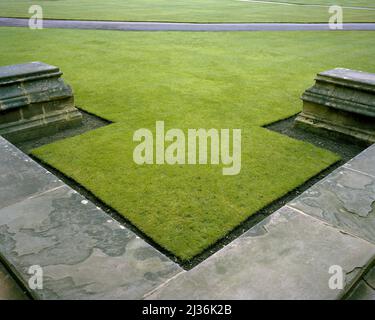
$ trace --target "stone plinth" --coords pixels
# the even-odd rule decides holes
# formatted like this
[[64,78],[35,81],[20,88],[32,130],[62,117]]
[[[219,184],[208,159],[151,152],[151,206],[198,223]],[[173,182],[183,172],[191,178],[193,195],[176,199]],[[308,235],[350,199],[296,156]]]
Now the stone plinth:
[[69,85],[66,84],[61,77],[62,73],[58,67],[39,62],[33,62],[29,63],[0,67],[0,134],[14,142],[40,137],[55,133],[59,130],[80,124],[82,119],[82,115],[74,106],[74,100],[72,91]]
[[336,135],[365,144],[370,144],[375,143],[375,74],[368,73],[340,68],[330,70],[317,74],[315,85],[306,90],[302,96],[303,104],[303,110],[296,120],[296,125],[306,128],[332,135]]

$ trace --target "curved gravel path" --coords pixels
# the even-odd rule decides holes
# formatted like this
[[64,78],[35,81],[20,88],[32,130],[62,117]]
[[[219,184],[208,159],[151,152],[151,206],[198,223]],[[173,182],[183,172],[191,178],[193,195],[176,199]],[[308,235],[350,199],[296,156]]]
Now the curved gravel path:
[[[50,20],[44,19],[43,24],[44,28],[86,29],[99,30],[141,31],[321,31],[330,30],[327,23],[178,23],[156,22],[130,22],[108,21],[92,21],[70,20]],[[28,19],[24,18],[0,18],[0,26],[24,27],[28,27]],[[345,23],[343,29],[346,30],[375,30],[375,23]]]

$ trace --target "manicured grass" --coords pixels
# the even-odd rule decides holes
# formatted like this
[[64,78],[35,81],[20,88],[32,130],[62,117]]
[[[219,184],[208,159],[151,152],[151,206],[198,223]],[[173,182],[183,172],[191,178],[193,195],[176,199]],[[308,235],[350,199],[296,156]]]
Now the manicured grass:
[[350,7],[366,7],[375,8],[375,3],[371,0],[266,0],[264,1],[272,2],[297,4],[308,5],[338,5]]
[[[111,20],[144,21],[166,21],[189,22],[324,22],[328,22],[330,15],[327,8],[321,7],[291,6],[263,3],[254,3],[236,0],[106,0],[49,0],[40,1],[18,0],[0,0],[0,15],[11,17],[29,17],[28,8],[33,4],[42,5],[45,18],[66,19]],[[350,6],[358,6],[375,7],[374,2],[370,0],[292,0],[295,2],[309,4],[338,4]],[[362,22],[375,21],[375,11],[344,9],[344,22]]]
[[[108,126],[34,150],[33,154],[73,178],[119,212],[159,244],[183,260],[189,259],[212,244],[257,211],[307,180],[337,160],[337,156],[329,152],[270,131],[260,126],[294,115],[301,110],[300,94],[312,83],[316,72],[336,67],[344,67],[375,72],[373,61],[375,47],[371,45],[374,32],[336,32],[168,33],[50,30],[36,31],[14,28],[0,28],[3,49],[0,54],[0,65],[5,65],[37,60],[60,66],[64,73],[64,79],[74,87],[77,105],[84,109],[115,122]],[[141,128],[153,129],[157,120],[164,120],[167,128],[242,128],[242,170],[238,176],[222,176],[220,166],[196,165],[157,165],[139,166],[133,162],[132,153],[136,144],[132,140],[134,130]]]

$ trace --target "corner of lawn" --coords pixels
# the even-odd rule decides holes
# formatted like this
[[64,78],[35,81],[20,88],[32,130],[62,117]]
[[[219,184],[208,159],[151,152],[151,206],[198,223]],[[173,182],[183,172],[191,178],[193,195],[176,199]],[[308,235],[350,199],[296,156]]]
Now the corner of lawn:
[[[77,105],[83,109],[113,121],[113,124],[41,147],[32,151],[35,156],[72,178],[118,212],[161,246],[182,260],[189,260],[213,244],[250,216],[303,183],[337,161],[338,156],[328,151],[268,130],[263,125],[289,117],[299,112],[301,107],[299,96],[311,84],[317,72],[338,66],[374,72],[373,60],[375,48],[368,45],[369,32],[322,32],[212,33],[142,33],[142,38],[136,33],[100,31],[55,30],[47,29],[37,35],[29,30],[2,27],[0,34],[7,33],[8,37],[2,37],[5,50],[0,53],[0,64],[11,64],[38,60],[59,66],[64,72],[64,78],[74,88]],[[237,176],[222,176],[219,166],[159,165],[138,166],[131,157],[135,146],[132,138],[134,131],[140,128],[153,128],[158,120],[163,120],[168,128],[238,128],[242,130],[242,170]],[[55,50],[63,42],[63,47]]]

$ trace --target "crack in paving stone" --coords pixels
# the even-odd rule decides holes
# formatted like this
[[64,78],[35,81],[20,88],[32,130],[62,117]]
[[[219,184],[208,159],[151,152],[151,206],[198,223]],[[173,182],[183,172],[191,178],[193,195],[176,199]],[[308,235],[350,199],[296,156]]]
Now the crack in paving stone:
[[350,163],[346,163],[343,167],[354,172],[368,176],[372,178],[375,178],[375,176],[363,171],[357,170],[350,167],[351,165]]
[[347,275],[351,275],[351,274],[359,269],[360,270],[364,269],[361,267],[355,266],[357,267],[355,267],[351,270],[346,272],[345,274]]
[[347,213],[354,215],[360,218],[361,219],[368,219],[370,214],[372,213],[372,210],[371,210],[366,214],[365,215],[357,213],[357,212],[352,211],[345,208],[342,209]]

